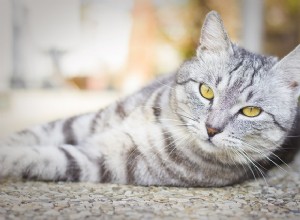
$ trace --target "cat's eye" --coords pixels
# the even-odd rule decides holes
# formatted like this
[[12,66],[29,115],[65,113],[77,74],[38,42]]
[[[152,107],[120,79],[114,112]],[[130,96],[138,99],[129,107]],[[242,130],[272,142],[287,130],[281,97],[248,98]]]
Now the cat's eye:
[[255,117],[259,115],[260,115],[260,114],[262,111],[262,109],[258,107],[250,106],[246,107],[245,107],[241,109],[241,113],[246,116],[249,117]]
[[200,93],[205,99],[212,100],[214,97],[214,93],[213,91],[209,86],[205,84],[201,84],[200,87]]

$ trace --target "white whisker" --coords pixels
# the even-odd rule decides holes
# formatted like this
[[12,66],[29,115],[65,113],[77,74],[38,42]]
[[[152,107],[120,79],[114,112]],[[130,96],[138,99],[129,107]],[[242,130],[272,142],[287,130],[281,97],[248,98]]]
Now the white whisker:
[[267,185],[268,185],[265,177],[262,171],[256,164],[256,162],[251,159],[250,158],[248,154],[247,156],[247,153],[241,149],[239,149],[239,152],[244,155],[247,160],[257,169],[263,178],[266,184]]

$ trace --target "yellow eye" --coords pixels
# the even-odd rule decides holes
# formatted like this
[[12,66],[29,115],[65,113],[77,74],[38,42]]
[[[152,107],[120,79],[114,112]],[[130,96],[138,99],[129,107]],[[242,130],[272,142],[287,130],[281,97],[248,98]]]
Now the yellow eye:
[[212,100],[214,97],[214,93],[212,89],[208,86],[205,84],[201,84],[200,87],[200,92],[203,97],[209,100]]
[[248,117],[255,117],[259,115],[262,111],[261,108],[257,107],[249,106],[250,107],[245,107],[241,110],[242,114]]

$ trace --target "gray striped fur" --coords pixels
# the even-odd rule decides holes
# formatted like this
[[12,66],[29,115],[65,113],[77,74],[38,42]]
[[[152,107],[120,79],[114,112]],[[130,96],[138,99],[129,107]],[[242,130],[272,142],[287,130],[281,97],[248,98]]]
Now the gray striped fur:
[[[31,128],[12,135],[0,142],[0,178],[11,176],[29,179],[52,181],[90,181],[94,182],[144,185],[193,186],[223,186],[264,175],[265,171],[275,165],[290,160],[300,145],[300,129],[298,100],[300,80],[300,46],[280,61],[275,58],[252,53],[234,44],[229,40],[220,17],[216,12],[211,12],[207,16],[203,26],[197,55],[182,65],[177,72],[158,79],[148,86],[132,95],[94,113],[85,114]],[[244,106],[258,106],[264,111],[256,118],[248,118],[240,113]],[[199,87],[203,82],[211,87],[215,95],[214,99],[209,101],[200,95]],[[206,124],[221,131],[212,137],[207,136]]]

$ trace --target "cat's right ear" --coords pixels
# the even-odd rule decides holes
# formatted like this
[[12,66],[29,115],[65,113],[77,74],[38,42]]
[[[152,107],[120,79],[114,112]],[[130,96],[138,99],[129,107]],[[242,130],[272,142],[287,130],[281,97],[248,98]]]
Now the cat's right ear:
[[222,53],[226,52],[229,53],[233,53],[232,45],[224,27],[223,22],[220,16],[217,12],[213,11],[212,11],[207,14],[201,31],[200,44],[198,48],[197,49],[197,56],[199,57],[203,53]]
[[278,62],[273,68],[284,82],[288,86],[294,90],[297,98],[300,96],[300,45],[298,45],[295,49]]

